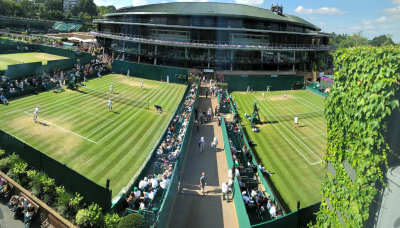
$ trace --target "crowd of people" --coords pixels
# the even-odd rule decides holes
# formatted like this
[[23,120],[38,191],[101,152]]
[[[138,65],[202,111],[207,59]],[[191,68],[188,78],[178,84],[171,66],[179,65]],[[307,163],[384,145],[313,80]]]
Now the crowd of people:
[[[228,134],[229,142],[234,166],[228,170],[228,181],[223,183],[222,187],[223,197],[228,196],[232,190],[235,177],[239,185],[243,201],[249,213],[254,213],[259,215],[258,218],[277,218],[283,216],[282,212],[270,197],[268,193],[262,191],[259,187],[257,181],[258,171],[259,170],[265,175],[272,175],[272,172],[265,169],[260,162],[258,166],[254,164],[252,154],[244,140],[243,133],[240,127],[237,118],[233,122],[226,122],[226,127]],[[249,145],[253,144],[250,140]]]
[[189,125],[190,118],[198,89],[198,85],[194,82],[191,86],[189,91],[182,106],[181,112],[173,118],[167,130],[165,137],[156,151],[157,160],[154,165],[155,174],[144,177],[134,188],[126,199],[129,209],[138,210],[136,211],[148,210],[152,205],[153,200],[161,195],[168,187],[171,181],[175,164],[180,156],[182,144]]
[[[7,205],[10,211],[14,212],[14,218],[17,219],[21,219],[23,218],[25,228],[26,227],[30,227],[30,224],[32,220],[35,210],[32,204],[30,204],[28,200],[21,196],[21,197],[17,195],[13,195],[10,199]],[[9,194],[13,191],[13,186],[5,179],[2,176],[0,179],[0,197],[5,198],[7,197],[5,196]]]

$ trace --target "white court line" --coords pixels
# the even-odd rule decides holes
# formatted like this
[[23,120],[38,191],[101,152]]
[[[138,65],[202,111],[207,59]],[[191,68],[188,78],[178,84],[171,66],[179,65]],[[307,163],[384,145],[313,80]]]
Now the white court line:
[[[318,156],[307,146],[295,135],[283,124],[281,125],[284,127],[296,138],[305,146],[306,146],[309,151],[317,157],[321,161],[313,163],[312,163],[307,159],[305,157],[287,138],[287,137],[283,135],[279,129],[273,124],[272,124],[273,126],[285,139],[301,156],[311,165],[321,163],[322,161],[322,159]],[[263,111],[259,110],[264,114]],[[263,104],[264,108],[267,108],[264,106]]]
[[[70,130],[66,129],[62,127],[52,123],[42,118],[37,117],[39,118],[38,119],[46,122],[50,124],[51,125],[53,125],[63,130],[73,134],[87,140],[93,143],[97,144],[99,142],[96,142],[84,136],[78,134]],[[33,114],[31,114],[25,111],[24,113],[30,116],[33,116]]]
[[327,134],[325,133],[323,134],[315,135],[306,137],[300,138],[301,140],[304,139],[312,138],[322,136]]
[[[111,123],[117,118],[119,117],[118,115],[112,119],[102,126],[98,128],[88,135],[88,137],[89,137],[95,133],[102,129]],[[144,100],[152,94],[153,93],[150,93],[146,95],[143,97],[144,98],[138,101],[142,101]],[[127,112],[134,108],[136,106],[133,106],[126,111]],[[134,113],[134,115],[139,111],[142,109],[139,109],[138,111]],[[122,124],[126,122],[125,120]],[[120,127],[119,125],[118,129]],[[108,133],[107,137],[109,135]],[[112,131],[113,132],[115,129]],[[104,137],[101,139],[102,140]]]

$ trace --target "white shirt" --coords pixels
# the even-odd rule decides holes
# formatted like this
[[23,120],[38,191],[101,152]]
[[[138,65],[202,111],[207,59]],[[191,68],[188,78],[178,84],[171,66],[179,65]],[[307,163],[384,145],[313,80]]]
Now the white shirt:
[[152,188],[156,188],[158,185],[158,180],[156,178],[152,178],[151,180]]
[[232,169],[229,169],[228,172],[228,176],[230,180],[232,176]]
[[170,181],[169,179],[165,179],[160,183],[160,187],[164,189],[167,189]]
[[273,207],[271,207],[270,211],[270,215],[273,216],[277,215],[276,214],[276,209],[273,205]]
[[109,106],[113,105],[112,104],[112,102],[110,98],[108,101]]
[[39,108],[37,106],[34,112],[34,113],[36,116],[39,112]]
[[224,182],[223,184],[222,182],[222,191],[223,193],[227,193],[228,189],[228,185]]
[[111,92],[113,89],[113,85],[111,85],[110,88]]
[[295,123],[298,123],[298,117],[295,117],[294,120]]
[[214,137],[213,143],[214,145],[218,145],[218,141],[217,137]]
[[135,199],[138,199],[140,197],[141,193],[141,192],[142,191],[138,190],[134,192]]
[[154,199],[155,195],[155,193],[157,192],[153,191],[149,193],[148,198],[153,199]]
[[148,182],[143,180],[142,179],[139,183],[138,187],[140,188],[138,189],[143,189],[147,187],[148,186]]
[[240,173],[238,169],[236,167],[235,171],[235,175],[240,177]]

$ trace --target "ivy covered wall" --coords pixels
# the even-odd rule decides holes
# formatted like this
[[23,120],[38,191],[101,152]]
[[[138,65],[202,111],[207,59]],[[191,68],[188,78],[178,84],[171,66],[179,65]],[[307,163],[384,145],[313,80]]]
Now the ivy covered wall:
[[335,83],[326,101],[325,115],[327,122],[328,141],[326,149],[325,165],[329,171],[321,189],[323,194],[320,210],[317,215],[316,227],[361,227],[365,226],[370,216],[372,208],[380,207],[378,198],[385,183],[384,177],[388,166],[387,156],[393,152],[385,138],[387,132],[389,118],[395,110],[399,110],[399,103],[398,99],[400,75],[400,49],[393,47],[376,48],[372,47],[358,47],[338,50],[334,53],[335,74]]

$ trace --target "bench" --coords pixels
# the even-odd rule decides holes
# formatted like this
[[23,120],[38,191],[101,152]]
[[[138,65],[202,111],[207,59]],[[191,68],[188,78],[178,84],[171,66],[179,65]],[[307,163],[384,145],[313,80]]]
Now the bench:
[[69,227],[65,225],[53,216],[54,215],[49,214],[46,220],[42,223],[41,227],[44,228],[67,228]]

